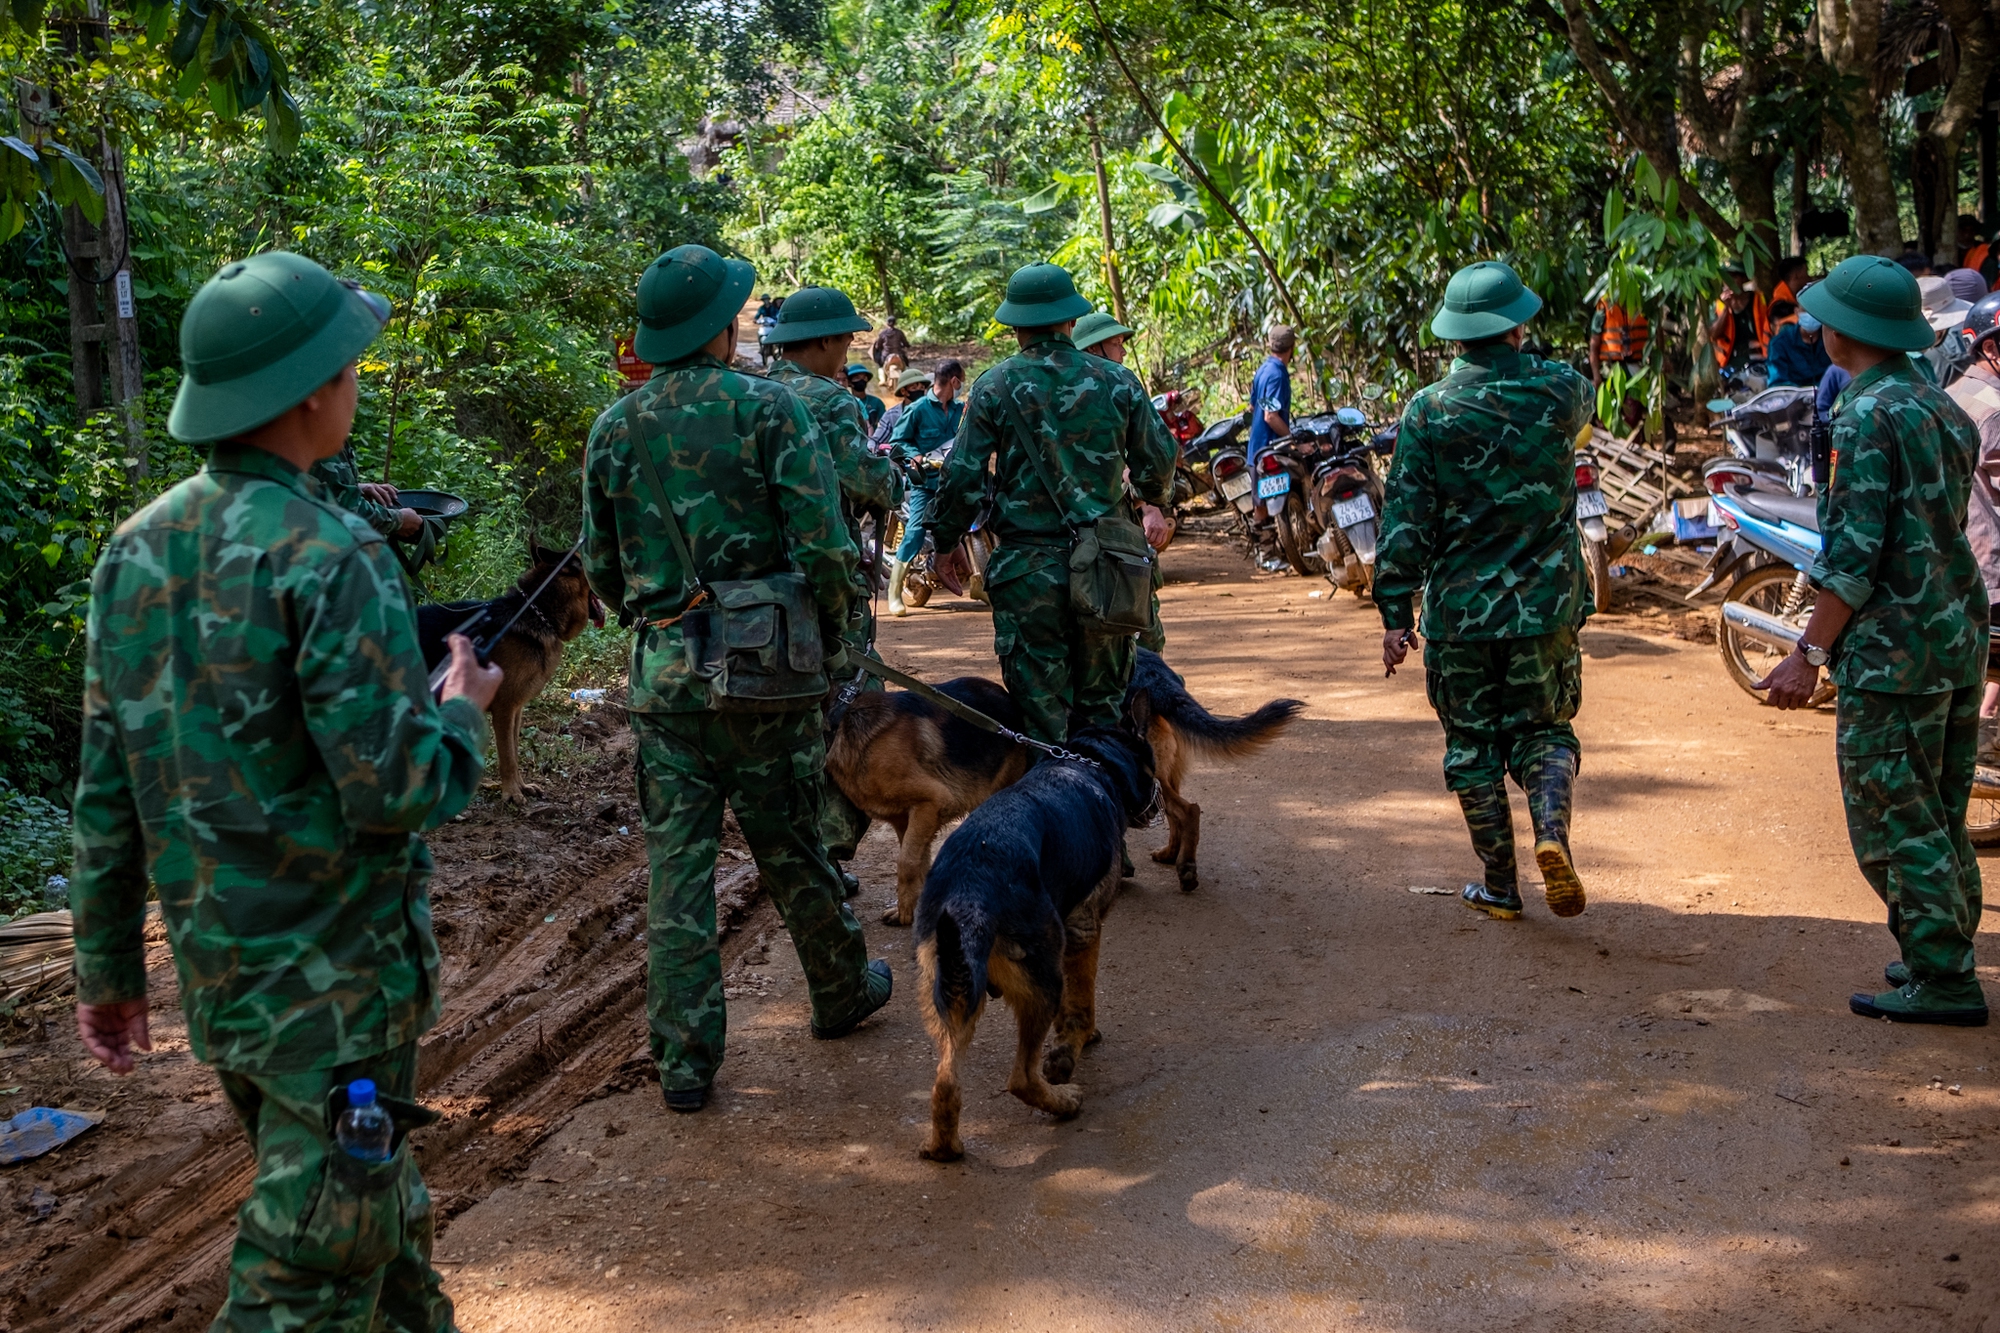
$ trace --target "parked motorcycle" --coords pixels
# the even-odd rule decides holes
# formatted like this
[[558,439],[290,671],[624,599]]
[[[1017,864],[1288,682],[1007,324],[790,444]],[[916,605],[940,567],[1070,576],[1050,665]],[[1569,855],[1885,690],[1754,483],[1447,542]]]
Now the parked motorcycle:
[[1814,421],[1816,389],[1809,386],[1782,386],[1766,389],[1727,411],[1721,422],[1730,456],[1750,465],[1749,471],[1767,488],[1774,485],[1794,495],[1812,494],[1809,434]]
[[1196,481],[1204,484],[1221,507],[1234,507],[1246,537],[1249,531],[1250,516],[1254,508],[1254,479],[1250,474],[1240,437],[1248,428],[1251,414],[1247,409],[1235,416],[1209,425],[1185,447],[1183,457]]
[[1586,568],[1595,605],[1600,613],[1610,609],[1609,535],[1606,522],[1609,506],[1600,486],[1600,472],[1595,453],[1586,448],[1576,450],[1574,458],[1574,477],[1577,504],[1576,515]]
[[[1367,599],[1372,585],[1384,489],[1373,459],[1392,453],[1398,430],[1393,426],[1369,435],[1364,415],[1350,406],[1333,414],[1334,430],[1324,455],[1314,469],[1309,501],[1320,533],[1314,548],[1332,584],[1352,590],[1358,598]],[[1315,418],[1299,424],[1308,432],[1326,418]]]
[[[1717,643],[1726,669],[1737,685],[1761,701],[1766,697],[1754,688],[1793,649],[1817,601],[1807,574],[1821,548],[1816,499],[1782,490],[1748,460],[1718,457],[1704,469],[1704,483],[1710,494],[1711,523],[1719,530],[1716,550],[1704,569],[1704,578],[1687,596],[1690,601],[1714,587],[1727,585]],[[1833,686],[1826,684],[1812,702],[1816,705],[1833,698]]]

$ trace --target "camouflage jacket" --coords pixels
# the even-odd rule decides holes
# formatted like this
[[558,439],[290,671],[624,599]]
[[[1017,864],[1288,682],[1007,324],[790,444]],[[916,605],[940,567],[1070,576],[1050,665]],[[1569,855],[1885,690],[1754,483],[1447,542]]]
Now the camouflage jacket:
[[[958,541],[978,517],[988,491],[988,460],[996,460],[991,480],[993,507],[988,526],[1001,540],[987,571],[987,586],[998,585],[1027,567],[1035,549],[1067,551],[1071,527],[1095,521],[1126,502],[1125,477],[1138,497],[1162,506],[1171,499],[1177,450],[1139,381],[1123,366],[1078,350],[1066,337],[1052,336],[995,365],[970,387],[958,438],[944,471],[930,525],[941,551]],[[1063,494],[1060,508],[1026,450],[1039,448],[1044,465]],[[1041,439],[1030,442],[1025,430],[1038,430]]]
[[1855,379],[1836,400],[1833,416],[1834,473],[1818,502],[1823,551],[1810,570],[1813,583],[1854,609],[1854,616],[1833,645],[1832,677],[1840,687],[1900,694],[1929,694],[1981,684],[1987,657],[1988,601],[1976,559],[1964,533],[1972,475],[1979,458],[1979,433],[1960,407],[1903,357],[1893,357]]
[[[832,458],[800,397],[778,382],[734,370],[715,358],[700,355],[657,368],[649,381],[599,416],[588,441],[583,478],[584,556],[589,579],[601,598],[646,623],[635,641],[629,709],[643,714],[706,711],[708,689],[690,673],[678,619],[690,603],[697,583],[742,579],[796,569],[811,583],[820,612],[822,637],[831,652],[844,632],[857,588],[858,552],[840,512],[840,488]],[[648,449],[698,569],[682,569],[645,471],[633,456],[634,448]]]
[[355,1061],[417,1039],[438,1013],[437,957],[426,890],[431,861],[416,833],[458,813],[476,793],[486,722],[470,700],[433,704],[405,581],[381,536],[333,504],[291,464],[250,445],[216,444],[206,467],[121,524],[93,572],[80,772],[74,807],[76,968],[79,1000],[105,1004],[145,994],[143,926],[148,880],[156,887],[175,961],[194,1055],[224,1069],[256,1073],[302,1072]]
[[[915,459],[928,455],[946,455],[954,443],[965,408],[964,402],[956,400],[948,406],[942,403],[930,392],[917,399],[900,414],[889,436],[890,456],[898,465],[908,467]],[[937,473],[927,470],[925,485],[935,484]]]
[[781,359],[769,370],[767,377],[792,389],[804,403],[832,457],[851,537],[859,546],[861,514],[869,510],[891,510],[902,504],[903,484],[894,464],[871,449],[860,401],[845,387],[811,372],[789,360]]
[[1574,441],[1594,411],[1591,384],[1570,366],[1526,355],[1503,345],[1467,349],[1444,379],[1418,392],[1404,413],[1385,492],[1374,593],[1385,628],[1415,629],[1412,596],[1424,592],[1424,636],[1445,640],[1485,640],[1535,636],[1579,625],[1593,610],[1575,519]]
[[309,475],[320,484],[328,499],[357,516],[383,536],[394,537],[400,531],[402,519],[397,511],[364,497],[359,490],[360,477],[351,440],[338,455],[315,463]]

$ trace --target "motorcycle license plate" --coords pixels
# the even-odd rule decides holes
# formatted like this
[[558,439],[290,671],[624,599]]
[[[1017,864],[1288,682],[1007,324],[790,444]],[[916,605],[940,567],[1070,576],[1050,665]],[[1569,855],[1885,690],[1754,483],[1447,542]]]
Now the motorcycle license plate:
[[1577,515],[1579,519],[1599,518],[1608,515],[1608,504],[1601,490],[1593,488],[1577,491]]
[[1220,492],[1225,501],[1233,501],[1249,492],[1255,480],[1247,471],[1223,480],[1220,484]]
[[1256,495],[1258,499],[1265,500],[1284,496],[1291,490],[1292,478],[1287,471],[1259,476],[1256,485]]
[[1372,520],[1376,517],[1372,502],[1366,495],[1359,495],[1347,500],[1335,502],[1332,507],[1332,514],[1336,523],[1343,528]]

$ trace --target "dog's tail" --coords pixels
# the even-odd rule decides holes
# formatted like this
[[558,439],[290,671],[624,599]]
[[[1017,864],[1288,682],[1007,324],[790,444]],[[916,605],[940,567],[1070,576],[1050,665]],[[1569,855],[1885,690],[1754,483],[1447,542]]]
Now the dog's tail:
[[988,986],[987,963],[994,942],[991,924],[983,920],[963,929],[947,908],[938,915],[935,937],[935,974],[932,992],[932,1002],[938,1019],[947,1030],[963,1024],[983,1003]]
[[1209,759],[1238,759],[1253,753],[1272,742],[1305,706],[1301,700],[1273,699],[1247,715],[1234,718],[1216,717],[1190,694],[1178,676],[1160,663],[1158,670],[1143,672],[1133,685],[1145,694],[1152,716],[1167,722],[1196,756]]

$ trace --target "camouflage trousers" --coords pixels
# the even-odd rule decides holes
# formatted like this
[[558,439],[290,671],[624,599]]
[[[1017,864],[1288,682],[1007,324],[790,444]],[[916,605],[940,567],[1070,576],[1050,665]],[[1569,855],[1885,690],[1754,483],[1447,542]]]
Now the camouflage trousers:
[[1028,735],[1056,744],[1067,738],[1072,714],[1079,725],[1117,725],[1136,656],[1133,636],[1086,634],[1071,607],[1066,550],[1003,544],[989,565],[987,590],[995,624],[994,644],[1004,683],[1023,714]]
[[226,1303],[212,1325],[212,1333],[279,1333],[285,1331],[436,1333],[453,1328],[453,1309],[430,1262],[434,1227],[431,1200],[405,1140],[386,1164],[366,1165],[346,1155],[333,1140],[329,1095],[355,1078],[372,1078],[383,1096],[409,1103],[415,1096],[417,1045],[413,1042],[358,1062],[303,1074],[266,1075],[217,1070],[223,1090],[255,1149],[256,1171],[249,1197],[240,1208]]
[[1444,768],[1448,789],[1457,792],[1501,782],[1508,773],[1525,787],[1528,773],[1537,760],[1555,751],[1581,752],[1571,723],[1581,703],[1581,663],[1576,630],[1567,629],[1540,636],[1478,641],[1425,640],[1426,693],[1444,728],[1446,744]]
[[1907,696],[1844,687],[1838,695],[1836,731],[1837,761],[1851,845],[1862,873],[1887,906],[1889,924],[1912,975],[1920,979],[1964,980],[1974,976],[1974,939],[1982,909],[1981,874],[1964,825],[1974,774],[1981,686],[1933,694]]
[[725,805],[734,811],[768,893],[790,935],[808,981],[814,1024],[834,1027],[867,1003],[865,942],[860,926],[843,902],[840,882],[820,838],[825,782],[821,713],[814,708],[770,713],[631,714],[638,745],[638,779],[651,874],[647,932],[650,1045],[665,1090],[691,1090],[711,1084],[725,1054],[726,1019],[714,897],[714,875]]

